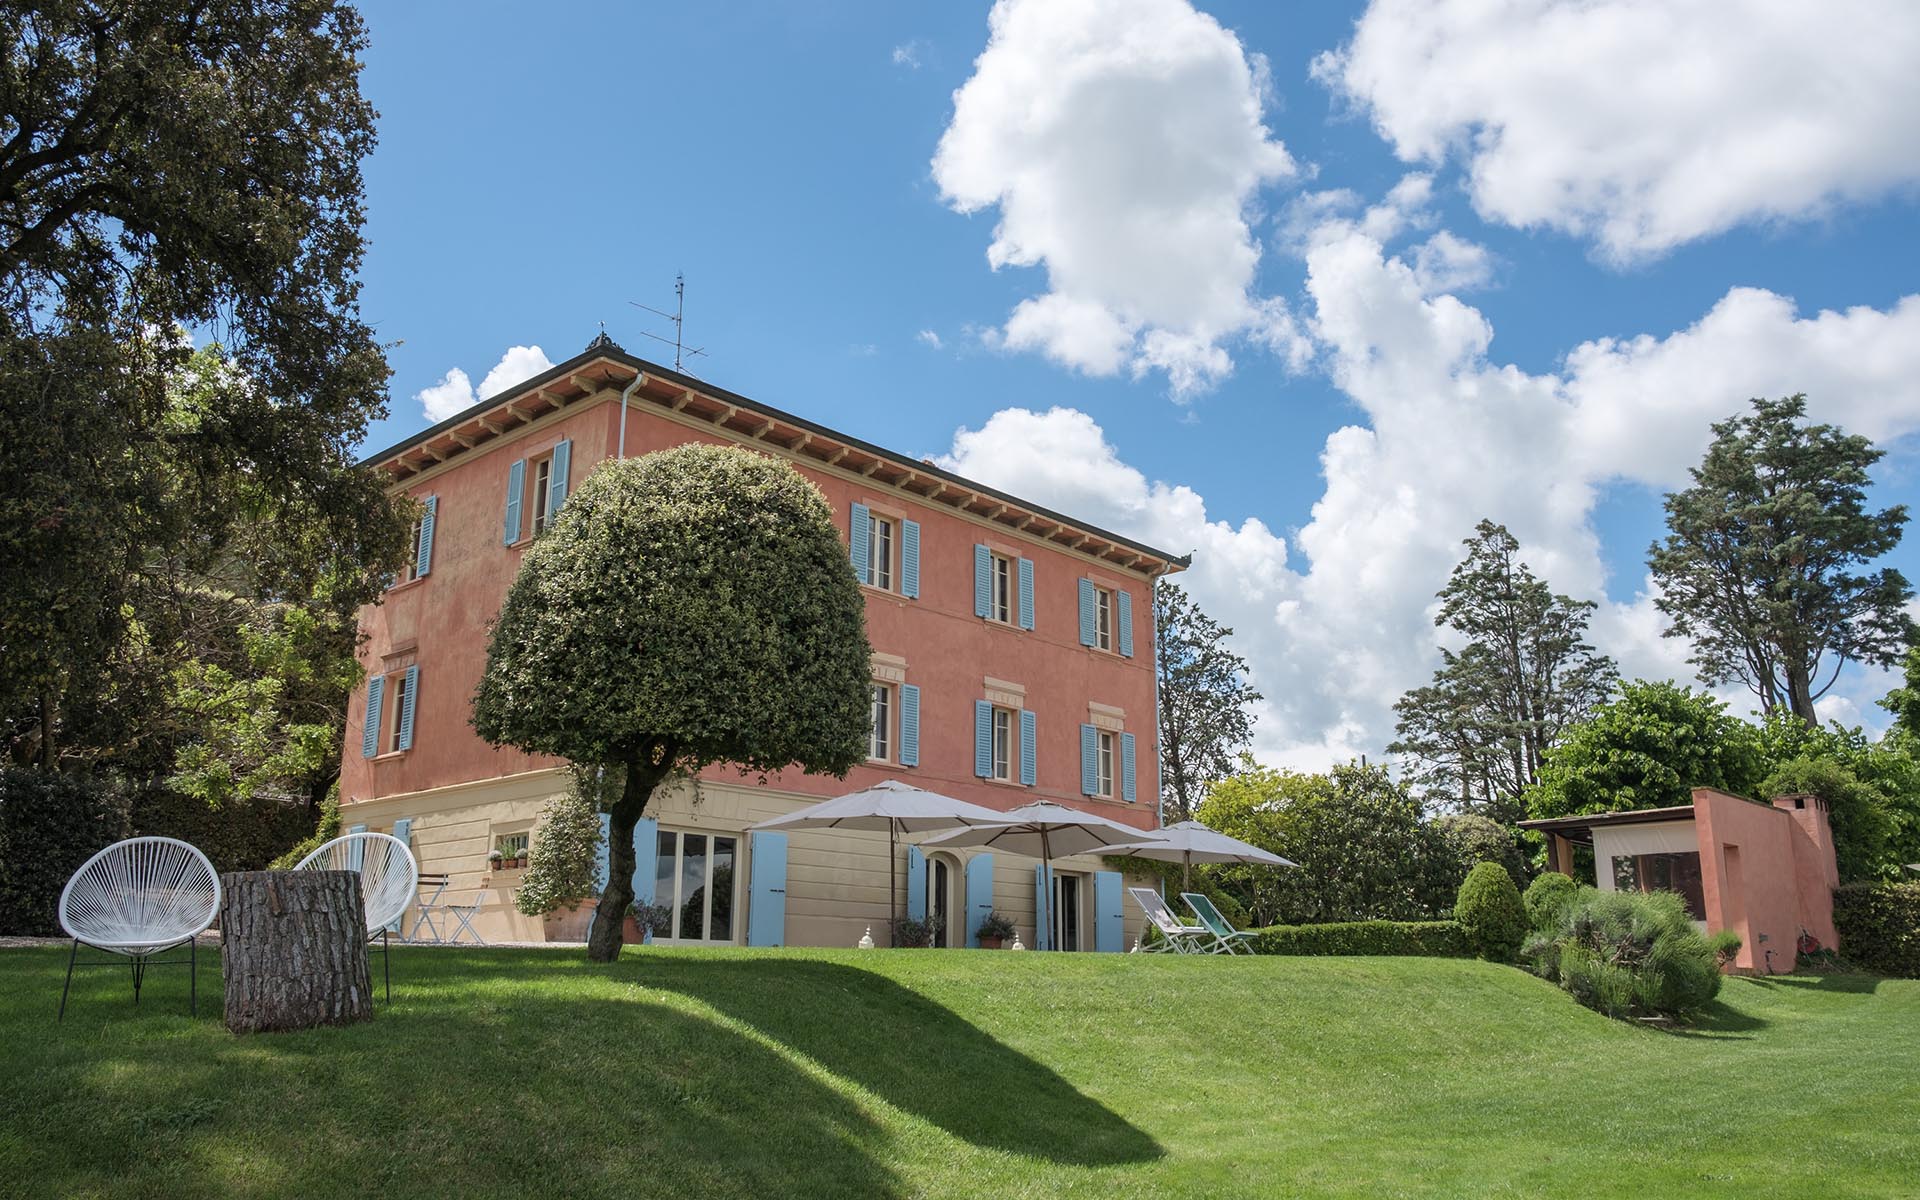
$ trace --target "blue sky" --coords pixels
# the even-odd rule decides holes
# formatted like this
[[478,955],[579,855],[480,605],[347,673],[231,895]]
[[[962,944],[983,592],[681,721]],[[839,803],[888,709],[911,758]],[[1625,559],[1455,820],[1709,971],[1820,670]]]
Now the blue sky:
[[[381,145],[369,164],[364,313],[394,346],[391,415],[367,436],[373,450],[430,423],[418,396],[458,368],[476,385],[516,345],[568,358],[600,329],[642,356],[671,355],[641,334],[668,330],[628,301],[670,308],[674,272],[686,272],[694,371],[719,384],[1198,556],[1192,589],[1238,631],[1268,699],[1258,744],[1267,757],[1304,765],[1385,747],[1391,698],[1432,670],[1424,606],[1478,515],[1511,523],[1556,586],[1609,602],[1595,629],[1634,674],[1684,673],[1684,648],[1660,639],[1644,591],[1643,550],[1659,529],[1659,497],[1705,444],[1705,425],[1756,392],[1815,391],[1816,413],[1881,437],[1890,450],[1875,499],[1913,503],[1920,305],[1899,307],[1920,285],[1913,93],[1893,63],[1920,36],[1905,6],[1869,4],[1813,29],[1754,14],[1729,29],[1649,17],[1637,0],[1522,0],[1491,27],[1466,4],[1186,3],[1182,0],[1056,0],[1008,7],[990,60],[988,4],[665,5],[370,3],[365,90],[381,113]],[[1122,350],[1061,327],[1022,338],[1011,314],[1050,289],[1124,326]],[[1157,328],[1231,359],[1187,386],[1145,354]],[[1837,689],[1835,715],[1875,723],[1881,679],[1860,672]],[[990,266],[987,249],[1006,220],[1021,265]],[[1450,269],[1415,270],[1446,247],[1466,247]],[[974,148],[934,165],[947,134]],[[1894,560],[1920,578],[1919,541]],[[1169,253],[1156,232],[1191,226]],[[1249,273],[1230,267],[1241,248],[1259,256]]]

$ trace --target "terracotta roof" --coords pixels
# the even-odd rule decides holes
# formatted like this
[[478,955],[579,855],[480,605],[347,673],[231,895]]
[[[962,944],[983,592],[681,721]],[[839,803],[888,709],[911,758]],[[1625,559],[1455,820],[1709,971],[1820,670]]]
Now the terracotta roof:
[[836,466],[901,490],[924,502],[943,504],[1126,568],[1180,570],[1190,565],[1191,555],[1177,555],[1058,513],[950,472],[926,460],[893,452],[632,355],[602,334],[580,354],[363,460],[362,466],[384,469],[396,483],[478,448],[510,431],[611,389],[617,393],[641,376],[634,398],[636,410],[651,406],[706,423],[744,440],[763,442],[801,460]]

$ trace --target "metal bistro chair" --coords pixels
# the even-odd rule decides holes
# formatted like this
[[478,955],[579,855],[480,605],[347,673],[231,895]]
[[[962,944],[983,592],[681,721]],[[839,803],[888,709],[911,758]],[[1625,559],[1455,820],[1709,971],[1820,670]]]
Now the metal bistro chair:
[[472,926],[471,921],[485,903],[489,889],[482,888],[465,904],[451,903],[444,907],[455,916],[459,926],[447,940],[447,944],[456,944],[462,931],[469,935],[475,945],[486,946],[484,940]]
[[[403,936],[403,941],[422,944],[444,944],[446,940],[439,918],[450,909],[441,901],[451,878],[445,873],[421,873],[417,879],[421,894],[416,904],[416,919],[410,932]],[[424,938],[420,935],[424,928],[430,936]]]
[[320,846],[296,865],[295,870],[350,870],[359,873],[369,946],[377,930],[381,946],[386,1000],[392,999],[388,934],[414,901],[418,886],[418,865],[405,843],[387,834],[362,832],[341,836]]
[[218,876],[206,855],[188,843],[171,838],[147,836],[120,841],[94,854],[69,879],[58,900],[57,919],[74,942],[57,1019],[63,1020],[75,965],[119,965],[115,959],[78,964],[77,951],[82,944],[128,958],[136,1006],[147,967],[180,964],[178,960],[155,962],[153,956],[184,944],[189,947],[190,1012],[197,1015],[197,969],[196,936],[210,927],[218,914],[222,894]]

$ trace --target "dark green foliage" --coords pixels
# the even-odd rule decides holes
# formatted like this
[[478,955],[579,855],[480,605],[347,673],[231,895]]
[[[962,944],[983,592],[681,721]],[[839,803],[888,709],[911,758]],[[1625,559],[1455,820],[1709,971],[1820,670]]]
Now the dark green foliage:
[[1779,765],[1761,786],[1761,795],[1768,797],[1797,793],[1812,793],[1827,801],[1840,881],[1849,882],[1877,878],[1897,873],[1899,865],[1888,861],[1885,854],[1891,827],[1887,797],[1877,788],[1863,782],[1844,766],[1828,758],[1798,758]]
[[897,918],[893,923],[892,946],[900,948],[925,948],[933,945],[934,931],[931,925],[926,921],[910,917]]
[[621,919],[631,901],[632,832],[656,787],[671,776],[722,763],[767,774],[792,766],[841,777],[866,757],[870,663],[862,595],[828,505],[817,488],[789,466],[745,449],[692,444],[599,465],[570,496],[552,527],[527,550],[490,634],[485,672],[473,700],[473,724],[484,739],[606,770],[610,868],[588,952],[598,962],[618,957]]
[[591,779],[583,786],[577,778],[574,785],[546,805],[533,837],[526,873],[514,898],[515,908],[524,915],[538,918],[563,906],[577,910],[581,901],[594,895],[594,880],[601,843],[600,824]]
[[[367,422],[385,413],[385,356],[358,312],[363,159],[374,146],[374,111],[357,90],[365,30],[357,10],[336,0],[148,0],[120,5],[81,0],[0,1],[0,280],[0,623],[0,746],[14,762],[64,770],[106,767],[139,780],[174,772],[178,736],[174,670],[230,629],[223,600],[326,606],[349,617],[399,560],[406,522],[380,481],[354,461]],[[238,747],[214,733],[212,756],[239,748],[234,777],[253,772],[262,743]],[[206,756],[182,769],[217,790],[224,773]],[[181,329],[219,338],[196,354]],[[213,678],[189,689],[216,698],[228,682]]]
[[1483,519],[1464,543],[1468,551],[1440,592],[1435,624],[1453,631],[1463,648],[1440,648],[1443,662],[1432,683],[1409,692],[1396,704],[1398,741],[1388,748],[1412,762],[1430,804],[1454,806],[1508,823],[1525,814],[1519,798],[1538,776],[1543,756],[1567,728],[1604,699],[1617,674],[1613,661],[1586,642],[1587,626],[1595,604],[1555,593],[1518,558],[1519,543],[1504,526]]
[[1305,925],[1273,926],[1258,930],[1252,944],[1257,954],[1274,955],[1327,956],[1393,956],[1472,957],[1475,953],[1465,929],[1458,921],[1388,921],[1376,920]]
[[1728,714],[1723,705],[1709,694],[1663,682],[1636,681],[1623,684],[1618,694],[1548,752],[1540,780],[1527,794],[1530,816],[1540,818],[1691,804],[1691,788],[1707,786],[1751,798],[1758,790],[1767,768],[1754,727]]
[[94,778],[0,766],[0,934],[60,936],[56,913],[59,895],[74,871],[96,852],[128,835],[127,801],[116,788]]
[[1547,927],[1556,921],[1560,910],[1578,892],[1579,886],[1570,876],[1556,871],[1546,871],[1536,877],[1523,894],[1523,904],[1530,929],[1539,930]]
[[1154,591],[1163,807],[1163,822],[1169,824],[1191,819],[1209,785],[1231,774],[1235,758],[1246,746],[1252,736],[1252,705],[1263,698],[1247,681],[1247,663],[1226,645],[1233,632],[1204,614],[1176,583],[1162,579]]
[[1507,870],[1499,864],[1484,861],[1474,867],[1460,887],[1454,908],[1454,917],[1466,932],[1476,954],[1491,961],[1508,962],[1515,957],[1529,927],[1519,891]]
[[1668,892],[1615,892],[1583,887],[1557,911],[1556,918],[1527,938],[1522,952],[1530,969],[1564,988],[1583,1004],[1615,1018],[1655,1017],[1687,1020],[1712,1001],[1721,987],[1720,956],[1737,947],[1738,937],[1711,942],[1697,930],[1678,895]]
[[278,857],[302,842],[313,827],[313,812],[304,804],[259,796],[229,800],[217,808],[210,807],[204,799],[164,789],[142,793],[133,801],[131,822],[133,834],[166,836],[189,842],[205,853],[218,872],[267,869]]
[[1903,978],[1920,978],[1920,883],[1842,885],[1834,894],[1834,920],[1839,939],[1839,953],[1846,961],[1878,974]]
[[274,860],[270,865],[273,869],[291,869],[302,859],[325,843],[341,836],[343,828],[336,785],[321,804],[317,822],[312,832]]
[[997,911],[990,911],[982,920],[974,934],[980,938],[993,938],[1008,939],[1015,936],[1016,928],[1012,919]]
[[1423,821],[1420,803],[1382,767],[1353,764],[1337,767],[1325,776],[1264,768],[1244,756],[1238,773],[1212,786],[1198,816],[1210,827],[1299,863],[1298,869],[1246,866],[1209,867],[1204,877],[1240,900],[1250,925],[1379,919],[1413,920],[1438,914],[1452,902],[1449,859],[1435,832]]
[[1870,468],[1884,455],[1865,438],[1805,422],[1805,397],[1796,395],[1779,400],[1753,399],[1751,412],[1714,425],[1715,438],[1688,489],[1665,497],[1669,536],[1648,551],[1659,609],[1671,619],[1665,634],[1691,639],[1693,661],[1709,684],[1739,679],[1755,693],[1768,713],[1782,707],[1809,724],[1817,723],[1814,705],[1849,661],[1890,667],[1915,639],[1915,626],[1904,607],[1914,593],[1898,570],[1858,571],[1897,546],[1908,516],[1903,505],[1871,513],[1865,504]]
[[1528,880],[1526,859],[1514,830],[1476,813],[1450,813],[1433,819],[1429,824],[1446,858],[1447,876],[1436,884],[1456,891],[1474,865],[1483,862],[1494,862],[1507,870],[1518,887]]

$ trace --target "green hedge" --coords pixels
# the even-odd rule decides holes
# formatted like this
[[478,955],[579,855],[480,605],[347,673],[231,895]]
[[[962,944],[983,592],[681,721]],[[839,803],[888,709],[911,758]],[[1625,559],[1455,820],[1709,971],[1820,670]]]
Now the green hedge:
[[1403,922],[1377,920],[1259,928],[1252,943],[1256,953],[1274,955],[1329,956],[1398,956],[1471,957],[1474,951],[1464,928],[1456,921]]
[[1861,884],[1844,885],[1834,892],[1834,921],[1840,939],[1839,952],[1845,960],[1874,973],[1893,977],[1920,978],[1920,883],[1888,884]]
[[133,803],[131,822],[135,835],[167,836],[185,841],[203,851],[219,872],[262,870],[313,830],[315,817],[301,804],[262,798],[230,799],[217,808],[198,798],[161,789],[138,796]]
[[54,936],[61,933],[56,920],[57,898],[74,871],[99,850],[128,835],[128,807],[125,798],[111,783],[82,776],[19,768],[0,768],[0,934]]

